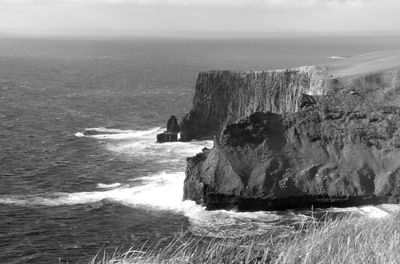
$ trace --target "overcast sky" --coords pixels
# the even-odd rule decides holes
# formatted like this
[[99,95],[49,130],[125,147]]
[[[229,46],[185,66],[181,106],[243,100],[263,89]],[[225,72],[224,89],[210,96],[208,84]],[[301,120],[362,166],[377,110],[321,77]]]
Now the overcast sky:
[[24,34],[79,35],[125,35],[156,34],[191,35],[224,32],[230,33],[275,32],[321,32],[366,31],[391,31],[400,32],[400,0],[0,0],[0,33]]

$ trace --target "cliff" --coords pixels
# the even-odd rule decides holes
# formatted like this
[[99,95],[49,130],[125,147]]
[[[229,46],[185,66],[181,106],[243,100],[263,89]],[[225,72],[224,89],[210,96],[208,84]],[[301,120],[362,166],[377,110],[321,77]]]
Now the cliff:
[[248,72],[212,71],[199,73],[197,81],[192,111],[186,115],[181,123],[181,139],[186,140],[208,138],[219,134],[224,126],[250,114],[257,111],[272,111],[278,113],[297,111],[297,102],[300,94],[308,92],[307,88],[310,87],[310,77],[308,72],[301,69],[293,69],[294,70]]
[[400,201],[400,51],[372,53],[325,65],[306,67],[290,70],[262,72],[208,72],[199,74],[193,109],[182,121],[182,132],[186,140],[216,136],[213,147],[187,160],[186,177],[184,187],[184,198],[205,204],[209,208],[237,208],[245,210],[280,209],[314,206],[342,206]]
[[295,113],[283,114],[257,112],[233,124],[227,125],[220,137],[216,138],[213,149],[206,149],[196,156],[188,159],[184,189],[184,199],[190,199],[206,205],[210,208],[237,208],[243,210],[261,209],[271,210],[313,206],[349,205],[384,202],[399,202],[400,192],[400,108],[384,106],[361,95],[342,91],[339,95],[319,97],[314,103]]
[[188,141],[195,139],[209,139],[218,135],[226,125],[248,116],[252,113],[270,111],[276,113],[285,113],[296,112],[299,108],[299,101],[301,94],[316,95],[324,95],[335,94],[339,91],[345,90],[364,94],[368,93],[376,99],[387,105],[398,105],[400,101],[397,94],[400,81],[400,51],[386,51],[360,55],[330,64],[297,68],[288,70],[246,72],[216,71],[201,72],[198,76],[192,110],[184,117],[181,123],[181,140]]

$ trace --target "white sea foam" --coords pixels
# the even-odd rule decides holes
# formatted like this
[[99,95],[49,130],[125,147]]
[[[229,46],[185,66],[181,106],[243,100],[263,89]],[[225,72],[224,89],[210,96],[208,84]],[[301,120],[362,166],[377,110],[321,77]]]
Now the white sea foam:
[[[284,217],[291,221],[299,221],[307,216],[297,213],[277,214],[273,212],[253,212],[249,213],[221,210],[209,211],[191,201],[182,201],[184,176],[183,168],[178,172],[162,172],[131,179],[131,185],[121,185],[117,183],[107,185],[99,182],[97,188],[106,190],[90,192],[66,193],[59,193],[48,196],[16,196],[0,197],[0,203],[9,203],[23,205],[44,205],[51,206],[81,204],[98,202],[102,200],[107,200],[133,207],[141,206],[141,207],[165,210],[169,210],[180,213],[188,217],[190,221],[190,227],[193,232],[205,235],[226,237],[239,235],[258,234],[266,231],[273,227],[273,223]],[[78,132],[75,136],[96,138],[100,140],[107,139],[106,149],[112,152],[132,156],[139,156],[143,159],[149,159],[163,163],[175,164],[187,157],[200,152],[203,147],[212,147],[212,141],[173,142],[160,144],[155,142],[156,134],[162,132],[161,127],[143,131],[100,128],[89,128],[85,131],[95,131],[99,133],[95,135],[87,135]],[[336,212],[355,212],[368,217],[384,217],[393,213],[400,211],[400,206],[393,206],[383,205],[381,206],[369,206],[345,208],[334,208],[329,211]]]
[[141,186],[130,186],[126,185],[118,187],[119,183],[110,185],[97,184],[99,188],[112,188],[114,189],[103,191],[82,192],[68,193],[54,193],[47,195],[26,195],[0,196],[0,203],[5,204],[30,205],[30,206],[41,205],[54,206],[84,204],[97,202],[104,200],[114,201],[120,203],[131,206],[140,205],[161,209],[179,210],[182,196],[182,186],[181,181],[183,181],[184,173],[175,174],[163,172],[152,177],[143,178],[144,182]]
[[[53,206],[87,204],[99,202],[105,200],[121,204],[132,207],[140,207],[148,209],[161,210],[167,210],[182,214],[188,217],[190,224],[190,230],[197,234],[219,237],[231,237],[255,234],[260,234],[264,232],[268,232],[271,228],[275,228],[275,223],[279,222],[283,218],[292,222],[297,222],[303,220],[308,217],[300,213],[288,212],[284,214],[276,214],[276,212],[239,212],[223,210],[207,211],[204,207],[197,205],[192,201],[182,201],[184,174],[183,172],[172,173],[163,172],[135,179],[134,184],[140,181],[140,185],[120,185],[114,184],[112,189],[101,191],[66,193],[54,193],[49,195],[33,196],[0,196],[0,204],[11,204],[25,206]],[[400,211],[400,205],[380,205],[378,206],[367,206],[344,208],[333,208],[327,211],[336,212],[354,212],[367,217],[384,217]],[[98,186],[112,186],[99,184]]]
[[121,186],[121,183],[114,183],[110,184],[98,183],[97,186],[97,188],[102,189],[115,188]]
[[210,141],[202,141],[178,142],[156,143],[156,135],[164,130],[160,128],[149,129],[151,130],[139,131],[125,131],[118,134],[109,134],[89,136],[101,139],[107,138],[108,140],[105,148],[109,151],[124,155],[138,157],[145,160],[152,160],[152,162],[176,164],[177,161],[184,161],[186,157],[192,156],[200,152],[204,147],[211,148],[214,142]]
[[125,130],[109,128],[101,127],[97,127],[99,128],[87,128],[84,130],[88,131],[92,131],[107,133],[126,133],[131,131],[133,130]]
[[108,190],[102,191],[67,193],[54,193],[49,195],[15,196],[0,196],[0,204],[11,204],[23,206],[54,206],[87,204],[99,202],[105,200],[121,204],[132,207],[143,207],[148,209],[165,210],[173,211],[187,216],[190,222],[190,229],[195,233],[212,236],[225,237],[230,237],[243,235],[247,235],[251,233],[258,234],[266,231],[272,227],[270,223],[276,221],[281,217],[272,212],[257,212],[251,213],[227,211],[226,210],[208,211],[203,207],[198,205],[191,201],[182,201],[184,174],[183,172],[173,173],[162,172],[157,174],[139,178],[143,185],[135,186],[124,185]]
[[[78,132],[74,135],[77,137],[84,137],[100,139],[116,139],[114,140],[130,139],[139,138],[149,136],[154,136],[162,131],[160,127],[152,128],[154,129],[144,130],[127,130],[115,129],[100,127],[98,128],[87,128],[86,127],[85,132]],[[96,134],[84,133],[88,131],[96,132]]]
[[345,57],[339,56],[331,56],[328,58],[332,59],[341,60],[347,59]]
[[75,137],[84,137],[85,135],[81,132],[77,132],[76,134],[75,132]]
[[110,129],[102,127],[98,128],[86,128],[85,131],[94,131],[98,134],[86,134],[83,132],[78,132],[74,135],[77,137],[83,137],[99,139],[100,140],[105,139],[109,140],[106,146],[107,150],[121,154],[136,156],[138,155],[142,156],[146,156],[155,160],[153,156],[158,156],[160,162],[169,162],[174,155],[174,160],[180,159],[194,155],[202,150],[203,147],[212,148],[212,141],[202,141],[180,142],[169,142],[161,144],[156,142],[156,135],[164,131],[164,129],[158,127],[147,130],[132,130]]

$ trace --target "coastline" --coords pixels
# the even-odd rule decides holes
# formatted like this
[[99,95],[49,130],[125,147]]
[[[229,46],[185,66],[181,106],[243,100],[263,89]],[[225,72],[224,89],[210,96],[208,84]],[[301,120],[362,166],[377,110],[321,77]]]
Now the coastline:
[[184,187],[184,199],[193,200],[209,209],[268,210],[280,210],[310,207],[345,206],[387,203],[398,203],[400,194],[397,188],[398,162],[400,155],[400,148],[398,144],[400,117],[400,94],[398,90],[400,83],[400,50],[393,50],[359,55],[324,65],[307,66],[285,70],[259,72],[211,71],[198,73],[192,110],[181,120],[181,137],[184,142],[193,139],[214,139],[214,147],[187,159],[186,175]]

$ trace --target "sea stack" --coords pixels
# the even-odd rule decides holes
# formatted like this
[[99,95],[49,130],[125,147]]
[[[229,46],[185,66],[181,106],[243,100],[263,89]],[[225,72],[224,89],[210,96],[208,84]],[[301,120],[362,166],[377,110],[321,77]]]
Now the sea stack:
[[181,125],[182,140],[211,138],[215,136],[213,148],[187,159],[186,177],[184,185],[184,198],[205,205],[210,209],[223,208],[237,208],[241,210],[269,210],[311,207],[347,206],[400,201],[400,51],[365,54],[327,65],[304,67],[292,70],[260,72],[214,72],[200,73],[197,83],[193,110],[183,118]]
[[180,131],[180,127],[178,123],[177,118],[173,115],[172,115],[167,122],[167,130],[162,133],[158,134],[157,135],[157,142],[159,143],[170,142],[174,142],[178,141],[178,134]]

